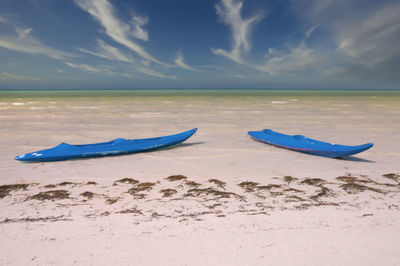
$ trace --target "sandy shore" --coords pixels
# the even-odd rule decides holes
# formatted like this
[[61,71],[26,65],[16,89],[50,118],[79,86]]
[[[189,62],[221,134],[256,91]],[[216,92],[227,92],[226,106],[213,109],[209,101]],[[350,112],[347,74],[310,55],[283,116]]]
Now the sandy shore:
[[1,187],[0,229],[2,233],[0,264],[24,265],[28,264],[41,265],[45,264],[70,265],[75,263],[96,265],[119,264],[138,264],[219,265],[223,264],[250,265],[281,264],[312,265],[326,264],[331,265],[394,265],[398,262],[400,249],[398,245],[400,194],[400,175],[389,174],[373,180],[365,176],[341,176],[329,179],[311,178],[301,179],[289,176],[271,178],[269,183],[260,183],[267,180],[244,180],[239,183],[214,179],[198,182],[181,175],[170,176],[166,178],[149,180],[138,180],[127,178],[116,180],[112,183],[82,182],[66,182],[55,184],[34,183],[5,186]]
[[[398,100],[390,97],[338,98],[282,97],[219,98],[207,97],[176,98],[159,97],[95,99],[89,98],[1,99],[0,128],[0,225],[1,238],[0,265],[111,265],[141,264],[146,265],[172,264],[177,265],[396,265],[400,260],[398,238],[400,231],[400,170],[398,166],[400,145],[398,139],[400,128]],[[107,141],[117,137],[132,138],[153,137],[175,133],[198,126],[199,131],[185,143],[170,149],[131,155],[50,163],[23,163],[13,160],[15,155],[54,146],[63,141],[73,144]],[[331,159],[284,150],[251,140],[246,134],[247,130],[257,130],[270,128],[289,134],[300,134],[319,139],[348,145],[375,142],[372,149],[358,155],[342,159]]]

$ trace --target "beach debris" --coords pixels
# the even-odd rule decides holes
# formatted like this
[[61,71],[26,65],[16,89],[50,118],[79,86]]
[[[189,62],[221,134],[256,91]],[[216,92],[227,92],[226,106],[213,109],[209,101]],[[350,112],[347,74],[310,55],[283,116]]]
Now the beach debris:
[[399,182],[400,180],[400,174],[390,173],[388,174],[384,174],[383,177],[390,179],[394,181]]
[[298,180],[298,179],[291,176],[284,176],[283,179],[285,182],[289,184],[294,181]]
[[88,185],[97,185],[97,183],[93,181],[89,181],[85,184]]
[[373,182],[370,180],[362,179],[356,178],[358,177],[351,176],[347,175],[349,176],[342,176],[336,177],[337,180],[349,183],[359,182],[362,183],[369,183]]
[[274,184],[269,184],[267,185],[257,186],[256,188],[259,190],[270,190],[277,189],[282,187],[282,185]]
[[200,186],[201,186],[201,184],[193,181],[186,181],[185,184],[190,187],[196,188]]
[[60,215],[62,216],[51,216],[34,218],[30,217],[22,218],[12,218],[14,219],[7,218],[2,221],[0,221],[0,224],[7,223],[18,223],[37,222],[48,222],[67,221],[71,221],[73,220],[69,218],[65,218],[65,215]]
[[84,197],[85,197],[90,200],[91,199],[93,198],[95,194],[94,193],[89,191],[86,191],[80,194],[80,195]]
[[238,186],[239,186],[247,192],[254,192],[254,189],[257,187],[258,183],[249,181],[245,181],[238,184]]
[[305,194],[305,191],[293,188],[288,188],[283,191],[285,192],[289,192],[300,193]]
[[113,197],[115,198],[110,197],[106,197],[106,201],[105,201],[107,205],[111,205],[117,202],[120,198],[118,197]]
[[320,186],[326,183],[326,181],[322,179],[318,178],[307,178],[303,180],[299,183],[302,184],[304,184],[314,186]]
[[136,180],[131,178],[123,178],[121,179],[120,179],[114,182],[114,186],[115,185],[119,184],[117,183],[130,184],[134,185],[140,182]]
[[289,202],[294,202],[303,201],[307,201],[307,200],[296,195],[288,195],[287,197],[286,195],[286,200],[284,201]]
[[0,198],[3,198],[9,195],[11,191],[23,189],[24,190],[26,190],[29,185],[30,184],[13,184],[9,185],[4,185],[0,186]]
[[355,194],[369,190],[378,193],[385,194],[387,193],[379,189],[363,185],[355,183],[346,183],[339,186],[349,194]]
[[44,188],[55,188],[58,186],[54,184],[47,184],[49,185],[45,185]]
[[32,199],[36,200],[40,200],[42,201],[46,200],[50,200],[54,201],[55,200],[59,200],[69,198],[70,193],[68,191],[64,190],[51,190],[49,191],[41,192],[32,196],[31,196],[27,199],[32,200]]
[[189,189],[187,193],[183,196],[188,197],[194,197],[203,196],[201,195],[210,196],[208,195],[214,196],[218,198],[230,198],[231,196],[240,197],[240,196],[235,193],[231,192],[221,191],[215,189],[211,187],[207,188],[205,188],[203,189],[197,188]]
[[221,181],[217,179],[210,179],[207,181],[216,185],[217,185],[218,188],[225,189],[226,183],[226,182]]
[[59,186],[63,186],[72,185],[75,186],[73,185],[78,185],[78,183],[68,182],[70,181],[66,181],[62,182],[56,185]]
[[153,186],[157,185],[155,184],[157,183],[145,182],[144,183],[140,183],[138,184],[134,187],[128,190],[128,193],[132,195],[136,199],[142,199],[146,197],[146,194],[140,193],[137,192],[148,191],[149,191],[153,189]]
[[116,212],[117,213],[126,214],[130,213],[128,214],[143,214],[142,212],[135,207],[131,208]]
[[317,201],[319,201],[319,198],[322,197],[335,197],[336,195],[336,193],[332,192],[334,191],[326,187],[322,186],[320,186],[320,189],[316,195],[310,196],[310,199]]
[[172,175],[165,178],[165,179],[169,181],[175,181],[186,180],[187,178],[186,176],[182,175]]
[[163,193],[163,197],[170,197],[178,192],[176,191],[178,190],[172,189],[164,189],[159,192]]

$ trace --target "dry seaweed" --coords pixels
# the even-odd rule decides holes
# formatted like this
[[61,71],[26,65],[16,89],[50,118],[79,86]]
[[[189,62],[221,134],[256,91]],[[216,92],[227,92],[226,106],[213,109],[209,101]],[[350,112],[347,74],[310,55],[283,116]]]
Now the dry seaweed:
[[141,211],[135,208],[129,208],[131,209],[126,209],[121,211],[115,212],[117,213],[126,214],[130,213],[133,214],[131,213],[138,214],[143,214]]
[[294,202],[303,201],[307,201],[307,200],[302,198],[295,195],[289,195],[285,197],[290,200],[286,200],[286,202]]
[[257,186],[257,189],[262,190],[270,190],[280,188],[282,187],[282,185],[274,184],[270,184],[262,186]]
[[326,183],[326,181],[322,179],[318,178],[307,178],[303,180],[299,183],[302,184],[303,184],[315,186],[320,186]]
[[283,190],[286,192],[303,193],[303,194],[306,193],[302,190],[299,190],[294,188],[290,188]]
[[45,185],[44,188],[55,188],[58,186],[54,184],[47,184],[49,185]]
[[79,183],[67,182],[69,181],[66,181],[62,182],[56,185],[59,186],[74,185],[76,185]]
[[249,181],[245,181],[238,184],[238,186],[239,186],[247,192],[254,192],[254,189],[257,187],[258,183]]
[[4,185],[0,186],[0,198],[4,198],[4,197],[8,196],[11,191],[23,189],[24,190],[26,190],[29,185],[30,184],[12,184],[10,185]]
[[163,197],[170,197],[178,192],[176,191],[178,190],[172,189],[164,189],[159,192],[163,193]]
[[140,182],[136,180],[131,178],[123,178],[121,179],[120,179],[114,182],[114,185],[117,185],[117,183],[130,184],[134,185]]
[[41,201],[48,200],[53,200],[51,201],[57,200],[69,198],[70,193],[68,191],[64,190],[53,190],[49,191],[41,192],[39,193],[29,197],[28,199],[31,200],[33,199],[38,200],[43,200]]
[[355,183],[346,183],[339,186],[349,194],[355,194],[369,190],[378,193],[385,194],[387,193],[379,189],[363,185]]
[[85,184],[88,185],[97,185],[97,183],[93,181],[89,181]]
[[226,183],[226,182],[221,181],[217,179],[209,179],[208,182],[213,183],[216,185],[217,185],[218,188],[225,189]]
[[185,184],[190,187],[196,188],[200,186],[201,186],[201,184],[193,181],[186,181]]
[[134,195],[139,192],[144,191],[148,191],[152,190],[155,183],[148,182],[144,182],[137,185],[137,186],[130,189],[128,191],[129,194]]
[[66,221],[71,221],[72,219],[67,218],[63,218],[66,216],[62,215],[60,216],[55,216],[57,217],[51,216],[45,217],[33,218],[29,217],[25,218],[11,219],[7,218],[0,222],[1,223],[19,223],[24,222],[22,223],[31,222],[47,222]]
[[283,194],[283,192],[270,192],[271,197],[273,197],[282,196]]
[[120,198],[116,197],[116,198],[107,197],[106,200],[106,204],[111,205],[117,202]]
[[337,179],[337,180],[349,183],[359,182],[362,183],[370,183],[373,181],[363,179],[359,179],[359,178],[352,176],[340,176],[335,178]]
[[93,198],[95,194],[93,192],[87,191],[80,194],[80,195],[87,198],[88,199],[92,199]]
[[169,181],[173,181],[186,180],[187,178],[186,176],[182,175],[172,175],[165,178],[165,179]]
[[237,194],[232,192],[220,191],[215,189],[211,187],[203,189],[196,188],[188,190],[188,193],[185,194],[185,197],[196,197],[204,195],[207,196],[211,195],[219,198],[229,198],[232,196],[238,197],[238,195]]
[[291,176],[284,176],[283,178],[285,182],[289,184],[294,181],[298,179]]
[[390,179],[397,182],[400,181],[399,178],[400,180],[400,175],[398,174],[392,173],[388,173],[390,174],[384,174],[383,177]]
[[322,186],[320,186],[320,189],[316,195],[310,196],[310,199],[317,201],[318,201],[320,197],[335,197],[336,195],[332,190],[326,187]]

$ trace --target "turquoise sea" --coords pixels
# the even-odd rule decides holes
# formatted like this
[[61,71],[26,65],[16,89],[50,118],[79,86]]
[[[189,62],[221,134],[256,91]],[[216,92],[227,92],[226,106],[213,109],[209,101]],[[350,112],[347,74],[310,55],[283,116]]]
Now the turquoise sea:
[[315,96],[322,96],[326,97],[333,96],[344,96],[400,96],[400,90],[313,90],[303,89],[305,90],[295,89],[292,90],[288,89],[142,89],[144,90],[137,89],[133,90],[0,90],[0,98],[5,97],[53,97],[64,96],[72,97],[76,96],[80,97],[101,96],[119,97],[152,96],[234,96]]

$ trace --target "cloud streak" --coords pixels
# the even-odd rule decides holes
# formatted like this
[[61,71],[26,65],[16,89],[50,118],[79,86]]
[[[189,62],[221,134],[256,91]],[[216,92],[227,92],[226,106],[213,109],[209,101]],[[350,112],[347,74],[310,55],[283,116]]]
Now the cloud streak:
[[243,18],[241,12],[242,12],[243,2],[235,0],[221,0],[215,7],[218,15],[224,24],[228,25],[231,29],[232,35],[232,49],[229,51],[222,49],[211,49],[214,54],[224,56],[238,63],[243,63],[242,56],[243,52],[249,52],[251,47],[250,38],[250,34],[252,29],[255,24],[264,18],[264,14],[260,13],[254,14],[246,19]]
[[140,17],[132,17],[133,26],[125,23],[115,16],[115,12],[113,7],[108,0],[74,0],[80,8],[87,12],[104,27],[106,34],[116,42],[122,44],[138,54],[141,57],[152,62],[159,64],[163,64],[163,63],[148,53],[144,48],[133,41],[130,37],[134,37],[143,40],[147,40],[148,38],[147,32],[143,30],[142,26],[147,23],[147,20]]
[[99,39],[97,41],[98,45],[96,51],[92,51],[82,48],[78,48],[79,51],[96,56],[98,57],[107,59],[113,61],[119,61],[129,63],[134,63],[134,60],[132,56],[125,54],[115,47],[105,43],[105,42]]
[[38,81],[42,80],[41,78],[28,76],[24,75],[11,74],[6,72],[2,72],[1,74],[0,72],[0,80],[9,80],[26,81]]
[[33,38],[32,33],[33,29],[29,28],[15,28],[16,35],[0,35],[0,46],[7,49],[30,54],[41,54],[56,59],[60,59],[64,60],[68,58],[75,57],[75,55],[71,53],[65,52],[51,47],[43,43],[34,37]]
[[199,72],[199,70],[191,66],[190,66],[184,62],[184,56],[182,52],[183,51],[178,51],[176,59],[174,61],[175,64],[180,67],[187,70]]
[[116,73],[108,69],[110,68],[102,66],[101,67],[97,67],[86,64],[77,64],[69,62],[63,62],[67,65],[72,68],[79,69],[77,70],[86,71],[95,74],[104,74],[110,76],[116,76]]

